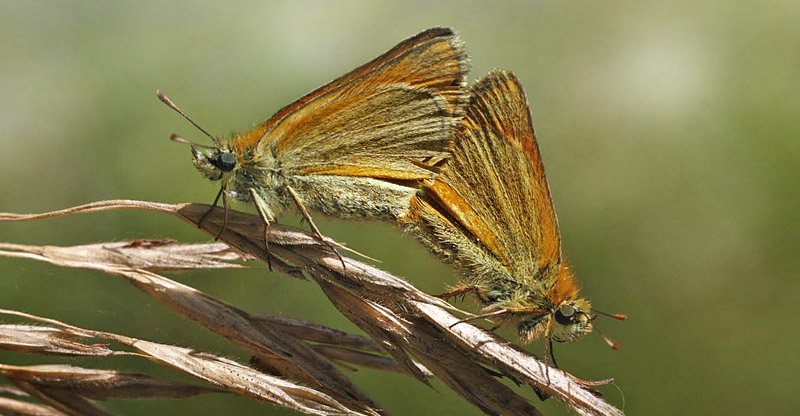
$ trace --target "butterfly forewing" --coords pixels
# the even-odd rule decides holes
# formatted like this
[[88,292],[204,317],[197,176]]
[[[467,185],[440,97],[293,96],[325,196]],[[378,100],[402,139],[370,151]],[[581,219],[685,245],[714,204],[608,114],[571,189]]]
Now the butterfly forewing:
[[[440,159],[449,148],[454,120],[446,109],[446,103],[443,98],[428,91],[415,89],[404,85],[391,85],[364,93],[355,94],[321,105],[327,108],[315,109],[312,121],[304,120],[293,128],[293,134],[301,134],[311,139],[304,140],[285,150],[286,158],[284,168],[300,175],[318,174],[352,176],[365,176],[383,179],[418,180],[430,177],[432,171],[412,162]],[[309,108],[316,107],[316,101],[309,104]]]
[[[448,101],[454,104],[463,103],[466,98],[464,92],[466,74],[469,70],[468,58],[462,42],[451,28],[432,28],[421,32],[403,41],[382,55],[317,89],[281,109],[262,126],[265,131],[307,103],[330,91],[347,84],[358,78],[365,77],[372,83],[381,83],[401,81],[416,85],[431,87],[448,97]],[[404,70],[403,65],[408,72],[398,72]]]
[[316,90],[283,109],[260,127],[233,140],[231,145],[240,151],[255,145],[255,156],[270,152],[283,161],[290,174],[362,176],[401,180],[426,178],[432,175],[419,164],[434,161],[440,161],[447,157],[449,144],[452,137],[451,128],[459,120],[466,98],[465,81],[468,70],[468,59],[461,40],[450,29],[433,28],[406,40],[374,60]]
[[[506,274],[516,280],[531,279],[530,283],[548,286],[555,281],[561,259],[560,239],[556,217],[536,142],[526,99],[518,80],[512,74],[495,71],[473,85],[470,104],[454,144],[453,153],[440,177],[426,188],[427,204],[421,200],[415,200],[411,212],[428,224],[424,226],[440,235],[452,235],[444,240],[434,239],[426,243],[437,245],[440,251],[452,253],[461,266],[479,273],[493,273]],[[494,257],[495,261],[475,260],[479,258]],[[464,238],[458,238],[457,233],[465,234]]]

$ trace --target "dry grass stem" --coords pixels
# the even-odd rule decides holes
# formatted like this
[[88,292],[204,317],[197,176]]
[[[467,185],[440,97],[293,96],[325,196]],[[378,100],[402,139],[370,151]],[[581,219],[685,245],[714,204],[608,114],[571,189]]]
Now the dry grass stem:
[[[97,270],[128,279],[135,286],[172,311],[200,324],[240,346],[252,351],[262,365],[271,369],[269,373],[292,378],[329,395],[366,414],[376,414],[380,412],[370,398],[347,379],[324,355],[317,352],[302,340],[282,330],[290,325],[297,334],[303,321],[268,319],[263,316],[253,321],[247,312],[192,288],[147,270],[183,270],[203,268],[243,267],[227,261],[248,258],[232,252],[226,244],[177,245],[162,241],[137,240],[131,243],[98,244],[70,247],[12,245],[0,243],[0,255],[31,258],[65,267],[77,267]],[[325,341],[337,345],[367,345],[363,338],[317,325],[303,331],[307,334],[326,334]],[[372,361],[352,354],[356,364],[372,365]],[[344,338],[342,343],[337,342],[337,337]]]
[[[0,309],[0,313],[31,319],[48,326],[52,333],[60,332],[59,338],[97,338],[103,340],[116,342],[133,350],[133,354],[147,358],[159,364],[168,366],[224,388],[231,392],[265,401],[309,414],[322,415],[332,415],[345,414],[362,415],[366,414],[349,408],[327,395],[308,387],[299,385],[278,377],[271,376],[223,357],[186,348],[151,342],[108,332],[84,329],[62,323],[58,321],[15,311]],[[59,392],[58,402],[63,402],[76,395]],[[111,355],[132,355],[131,351],[113,350]],[[81,396],[78,404],[88,406],[87,402],[88,398]],[[73,414],[95,414],[86,408]]]
[[0,414],[11,414],[23,416],[68,416],[68,414],[60,411],[50,406],[42,405],[20,400],[0,397]]
[[223,392],[224,390],[164,381],[148,375],[107,370],[90,369],[75,367],[68,365],[44,365],[23,367],[0,364],[0,373],[27,393],[32,394],[25,386],[33,386],[38,389],[44,389],[67,390],[80,395],[94,399],[103,400],[111,398],[183,398],[211,392]]
[[[210,392],[220,392],[221,390],[165,381],[145,375],[107,370],[86,369],[64,365],[53,365],[22,367],[0,364],[0,373],[26,393],[52,406],[53,414],[86,415],[106,415],[110,414],[93,401],[113,398],[182,398]],[[33,407],[29,411],[50,411],[52,410]],[[19,406],[32,403],[16,400],[15,404]]]
[[[0,255],[32,258],[67,267],[91,268],[124,278],[171,310],[206,327],[254,353],[257,368],[296,380],[308,387],[284,386],[277,382],[290,383],[230,361],[180,348],[114,335],[78,331],[81,335],[113,339],[158,362],[167,364],[234,391],[311,413],[341,412],[371,414],[381,412],[375,404],[336,369],[331,360],[393,371],[403,370],[427,385],[433,375],[487,414],[529,415],[540,414],[533,404],[498,379],[500,373],[561,402],[581,415],[619,415],[623,413],[592,393],[560,369],[550,368],[533,356],[489,332],[460,321],[451,312],[461,313],[444,301],[421,292],[406,281],[364,263],[348,258],[342,261],[310,233],[277,224],[271,225],[266,233],[259,217],[232,211],[220,239],[243,255],[235,254],[218,244],[177,246],[146,241],[58,248],[0,245]],[[196,290],[153,273],[158,270],[185,270],[197,268],[242,267],[228,261],[249,256],[270,262],[274,269],[297,278],[309,277],[319,285],[337,309],[369,335],[368,339],[292,318],[250,314]],[[172,214],[195,226],[210,207],[200,204],[169,205],[134,201],[105,201],[41,215],[0,214],[0,220],[24,220],[111,209],[146,209]],[[215,236],[222,228],[224,212],[217,207],[202,223],[202,230]],[[239,384],[243,381],[220,376],[231,372],[252,374],[253,379],[267,384],[263,391]],[[73,341],[61,334],[49,337],[62,343]],[[374,353],[387,352],[394,360]],[[269,252],[264,250],[268,238]]]

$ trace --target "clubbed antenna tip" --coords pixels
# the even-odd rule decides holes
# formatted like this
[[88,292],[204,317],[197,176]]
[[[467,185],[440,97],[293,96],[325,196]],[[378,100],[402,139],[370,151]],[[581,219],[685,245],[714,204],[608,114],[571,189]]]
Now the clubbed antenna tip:
[[[158,99],[175,111],[177,112],[198,129],[211,139],[214,144],[218,146],[220,145],[219,141],[212,135],[205,130],[196,123],[171,100],[160,90],[157,90],[156,92]],[[192,144],[188,140],[184,142]],[[178,140],[172,139],[178,141]]]

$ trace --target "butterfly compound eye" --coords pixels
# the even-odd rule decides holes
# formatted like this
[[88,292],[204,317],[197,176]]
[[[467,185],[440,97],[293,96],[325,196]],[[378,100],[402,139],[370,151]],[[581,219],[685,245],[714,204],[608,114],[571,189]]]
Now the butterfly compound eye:
[[234,154],[230,152],[225,152],[220,155],[217,166],[220,170],[227,172],[233,170],[236,165],[236,158]]
[[567,325],[571,323],[572,319],[575,314],[575,308],[569,305],[561,306],[555,314],[555,318],[557,322],[563,325]]

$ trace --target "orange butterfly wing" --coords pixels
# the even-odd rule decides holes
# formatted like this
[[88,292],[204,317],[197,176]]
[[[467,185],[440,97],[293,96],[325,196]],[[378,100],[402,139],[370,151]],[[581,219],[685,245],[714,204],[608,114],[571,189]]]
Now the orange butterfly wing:
[[[531,285],[542,284],[549,287],[557,277],[561,262],[561,246],[557,220],[536,141],[526,97],[517,78],[511,73],[494,71],[472,86],[471,100],[453,148],[453,154],[441,175],[425,189],[425,194],[432,202],[427,208],[421,200],[413,201],[412,214],[427,218],[428,228],[441,237],[427,239],[427,245],[438,244],[440,252],[451,252],[462,266],[478,274],[499,273],[518,281],[527,279]],[[488,252],[494,260],[476,260]]]
[[406,40],[372,61],[319,88],[279,111],[261,126],[232,140],[230,145],[239,155],[255,146],[255,156],[272,151],[291,175],[325,175],[364,176],[385,179],[407,180],[429,178],[432,172],[421,165],[432,165],[447,157],[452,127],[459,120],[466,98],[465,85],[469,64],[462,42],[451,29],[434,27]]

